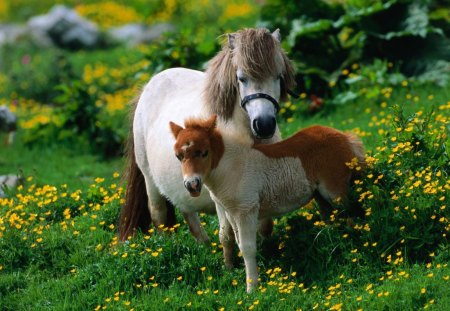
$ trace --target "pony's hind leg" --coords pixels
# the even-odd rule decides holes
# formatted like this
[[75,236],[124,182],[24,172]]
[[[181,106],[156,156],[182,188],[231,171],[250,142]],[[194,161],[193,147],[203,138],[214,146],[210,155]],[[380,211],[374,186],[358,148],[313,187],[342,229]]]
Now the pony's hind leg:
[[323,219],[329,219],[330,215],[331,217],[332,209],[333,209],[332,205],[328,200],[323,197],[319,191],[316,191],[313,196],[315,200],[319,207],[319,211],[322,218]]
[[172,204],[162,195],[160,193],[153,180],[152,176],[146,171],[144,174],[147,193],[148,199],[148,207],[153,223],[156,228],[172,226],[176,223],[174,208]]
[[262,238],[268,238],[272,233],[274,224],[272,218],[265,218],[260,220],[259,219],[258,228],[258,232]]

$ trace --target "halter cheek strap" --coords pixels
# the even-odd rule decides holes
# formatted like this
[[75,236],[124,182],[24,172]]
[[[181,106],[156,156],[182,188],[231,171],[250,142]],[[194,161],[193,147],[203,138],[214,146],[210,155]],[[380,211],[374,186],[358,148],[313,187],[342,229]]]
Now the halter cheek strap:
[[269,100],[274,106],[276,110],[276,113],[278,113],[280,109],[280,107],[278,102],[276,99],[269,95],[264,93],[257,93],[249,95],[248,95],[243,98],[241,102],[241,109],[242,107],[245,111],[246,109],[245,107],[248,102],[254,99],[261,98]]

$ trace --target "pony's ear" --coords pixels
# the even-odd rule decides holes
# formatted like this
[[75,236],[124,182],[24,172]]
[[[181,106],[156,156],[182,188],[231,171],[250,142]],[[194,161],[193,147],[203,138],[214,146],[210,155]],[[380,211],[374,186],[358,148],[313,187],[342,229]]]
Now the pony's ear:
[[228,34],[228,44],[230,48],[230,49],[234,49],[235,45],[235,34]]
[[173,134],[175,139],[177,139],[178,135],[183,129],[184,128],[178,125],[173,122],[169,122],[170,128]]
[[217,123],[217,115],[213,114],[210,118],[206,120],[205,125],[206,129],[207,127],[209,132],[213,131],[216,127]]
[[272,35],[278,42],[282,42],[281,41],[280,29],[278,27],[272,34]]

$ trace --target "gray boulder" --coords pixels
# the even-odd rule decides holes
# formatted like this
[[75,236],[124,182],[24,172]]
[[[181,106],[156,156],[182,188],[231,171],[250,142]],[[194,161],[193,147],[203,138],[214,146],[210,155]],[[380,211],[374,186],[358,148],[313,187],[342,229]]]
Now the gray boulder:
[[12,144],[14,139],[15,133],[17,129],[17,118],[15,114],[11,112],[7,106],[6,105],[2,105],[1,107],[0,105],[0,132],[4,132],[8,134],[8,136],[5,142],[7,144]]
[[27,27],[22,25],[10,24],[0,24],[0,47],[7,44],[13,44],[19,41],[19,40],[27,35]]
[[4,175],[0,176],[0,198],[2,198],[6,197],[5,189],[6,190],[7,189],[11,190],[18,187],[19,185],[23,184],[23,177],[15,175]]
[[17,124],[17,118],[9,109],[6,105],[1,105],[0,108],[0,131],[5,132],[10,132],[16,130]]
[[169,32],[175,32],[175,27],[171,24],[167,23],[163,23],[150,26],[143,24],[139,24],[133,23],[122,26],[110,28],[107,33],[110,38],[116,42],[130,46],[135,46],[141,44],[145,44],[150,43],[155,40],[161,37],[164,33]]
[[101,33],[96,25],[82,17],[74,10],[62,5],[55,5],[47,14],[37,16],[30,18],[27,24],[32,37],[36,43],[45,46],[53,45],[69,49],[88,49],[98,47],[101,43]]

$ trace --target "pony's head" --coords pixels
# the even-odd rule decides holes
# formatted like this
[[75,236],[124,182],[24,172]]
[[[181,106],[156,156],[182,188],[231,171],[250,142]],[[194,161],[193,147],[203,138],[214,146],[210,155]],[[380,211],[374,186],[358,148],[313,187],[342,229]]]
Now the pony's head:
[[293,66],[287,57],[280,44],[280,35],[278,29],[272,33],[265,29],[245,29],[229,35],[227,43],[214,59],[209,63],[207,72],[208,76],[205,92],[205,101],[210,105],[212,113],[216,114],[226,122],[233,117],[235,107],[239,102],[243,111],[247,113],[250,122],[249,126],[254,136],[258,138],[271,138],[276,130],[276,114],[279,109],[278,101],[287,99],[287,90],[295,85]]
[[193,197],[199,196],[202,188],[203,180],[213,168],[217,167],[219,161],[224,151],[224,145],[220,134],[216,128],[216,122],[217,116],[215,115],[206,120],[190,119],[185,121],[185,128],[170,121],[170,128],[176,140],[174,147],[175,155],[181,163],[183,178],[185,187]]

